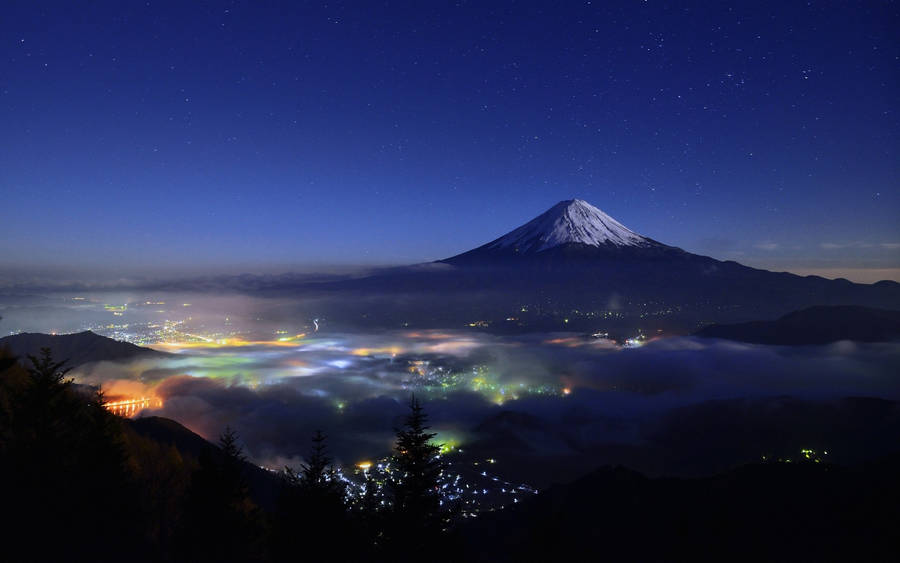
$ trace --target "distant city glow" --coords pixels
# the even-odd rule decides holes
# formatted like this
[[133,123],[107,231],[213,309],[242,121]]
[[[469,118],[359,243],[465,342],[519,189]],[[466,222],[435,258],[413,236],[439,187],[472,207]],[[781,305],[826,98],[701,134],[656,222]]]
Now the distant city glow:
[[104,403],[103,406],[108,410],[119,416],[127,417],[131,417],[135,416],[145,409],[150,408],[162,408],[163,404],[161,399],[149,397],[138,397],[140,398],[123,399]]

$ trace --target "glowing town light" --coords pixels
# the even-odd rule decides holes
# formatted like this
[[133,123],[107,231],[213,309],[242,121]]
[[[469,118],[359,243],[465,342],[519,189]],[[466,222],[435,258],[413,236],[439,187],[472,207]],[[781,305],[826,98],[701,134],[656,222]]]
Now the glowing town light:
[[145,408],[149,408],[153,407],[158,408],[162,408],[162,401],[158,399],[154,399],[149,397],[141,397],[139,398],[127,399],[107,402],[102,406],[114,414],[125,417],[132,417]]
[[441,442],[434,444],[439,447],[439,454],[444,455],[450,453],[459,449],[462,442],[460,436],[453,432],[444,432],[439,430],[437,434],[437,438]]
[[239,347],[275,347],[279,346],[288,347],[292,347],[297,345],[299,340],[303,339],[307,335],[302,333],[294,336],[280,338],[276,340],[264,341],[258,341],[254,340],[250,341],[237,337],[224,338],[213,340],[195,335],[184,333],[187,337],[202,339],[201,341],[169,342],[161,342],[154,345],[156,347],[175,349],[208,349]]
[[395,346],[392,347],[364,348],[359,348],[353,349],[350,353],[355,356],[364,356],[387,355],[395,356],[404,352],[402,348]]

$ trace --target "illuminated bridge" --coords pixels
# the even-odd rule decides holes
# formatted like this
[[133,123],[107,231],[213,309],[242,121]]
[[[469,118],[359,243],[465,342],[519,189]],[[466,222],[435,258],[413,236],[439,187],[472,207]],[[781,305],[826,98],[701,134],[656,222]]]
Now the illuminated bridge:
[[105,408],[119,416],[128,417],[132,417],[145,408],[156,407],[162,407],[162,401],[148,397],[120,400],[108,402],[104,404]]

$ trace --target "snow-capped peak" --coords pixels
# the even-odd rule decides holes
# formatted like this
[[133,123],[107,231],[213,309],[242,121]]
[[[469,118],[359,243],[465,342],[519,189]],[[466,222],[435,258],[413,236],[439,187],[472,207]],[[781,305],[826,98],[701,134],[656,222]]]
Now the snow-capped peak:
[[487,245],[490,249],[513,248],[520,252],[537,252],[568,243],[578,243],[596,247],[612,245],[619,246],[646,246],[655,245],[653,241],[632,231],[599,209],[582,200],[575,199],[560,202],[536,218]]

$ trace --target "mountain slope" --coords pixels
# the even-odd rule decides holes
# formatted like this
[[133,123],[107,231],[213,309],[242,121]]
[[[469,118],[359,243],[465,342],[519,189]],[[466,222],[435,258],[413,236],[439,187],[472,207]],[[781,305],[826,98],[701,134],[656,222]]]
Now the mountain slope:
[[881,460],[861,466],[847,467],[811,462],[744,465],[713,476],[689,479],[651,478],[622,467],[603,467],[569,484],[555,486],[514,507],[486,515],[465,525],[464,532],[473,561],[703,561],[799,561],[892,560],[896,551],[895,530],[900,518],[896,503],[900,493],[895,475],[900,466],[900,455],[894,452]]
[[319,285],[315,289],[358,291],[369,300],[364,311],[348,310],[338,313],[354,320],[376,318],[388,323],[441,326],[481,319],[497,321],[490,326],[517,326],[529,331],[563,326],[570,330],[593,330],[625,323],[630,328],[665,328],[667,332],[691,332],[711,322],[740,322],[783,315],[789,312],[817,305],[851,305],[900,310],[900,283],[885,281],[870,285],[756,269],[734,262],[694,254],[640,235],[584,201],[575,199],[560,202],[533,220],[475,249],[432,263],[386,270],[364,278]]
[[478,248],[437,262],[455,267],[446,277],[464,279],[460,286],[500,287],[508,291],[537,288],[550,300],[566,306],[602,301],[610,301],[613,295],[620,302],[652,302],[676,305],[690,304],[718,311],[747,307],[782,313],[814,305],[860,305],[900,309],[900,284],[889,282],[867,285],[816,277],[772,272],[690,253],[638,234],[595,207],[581,200],[575,199],[560,202],[541,215],[503,236]]
[[520,253],[539,252],[563,244],[582,244],[599,247],[604,245],[625,246],[649,246],[659,244],[632,231],[599,209],[582,200],[575,199],[560,202],[544,213],[522,226],[486,245],[489,249],[511,248]]
[[867,342],[889,341],[900,337],[900,311],[893,311],[851,306],[837,306],[833,307],[814,307],[791,313],[773,321],[757,321],[727,325],[711,325],[695,333],[700,337],[719,338],[754,343],[780,345],[809,345],[824,344],[844,340]]
[[484,265],[511,260],[550,260],[564,256],[566,260],[611,257],[621,260],[631,257],[684,257],[689,255],[680,249],[663,244],[633,231],[599,209],[582,200],[574,199],[560,202],[534,219],[493,241],[472,250],[438,262],[462,266],[471,265]]
[[50,348],[53,356],[58,361],[68,359],[67,366],[72,367],[92,362],[129,360],[140,357],[161,357],[167,354],[147,348],[101,336],[89,331],[79,333],[60,335],[53,335],[38,333],[23,333],[0,338],[0,347],[7,347],[16,355],[23,359],[30,355],[39,356],[42,348]]
[[[174,446],[182,456],[199,459],[206,454],[219,461],[223,455],[219,446],[198,435],[175,420],[156,416],[149,416],[132,419],[124,419],[125,423],[138,434],[161,444]],[[275,509],[276,499],[280,484],[278,474],[267,471],[245,460],[242,465],[253,499],[263,508],[270,511]]]

